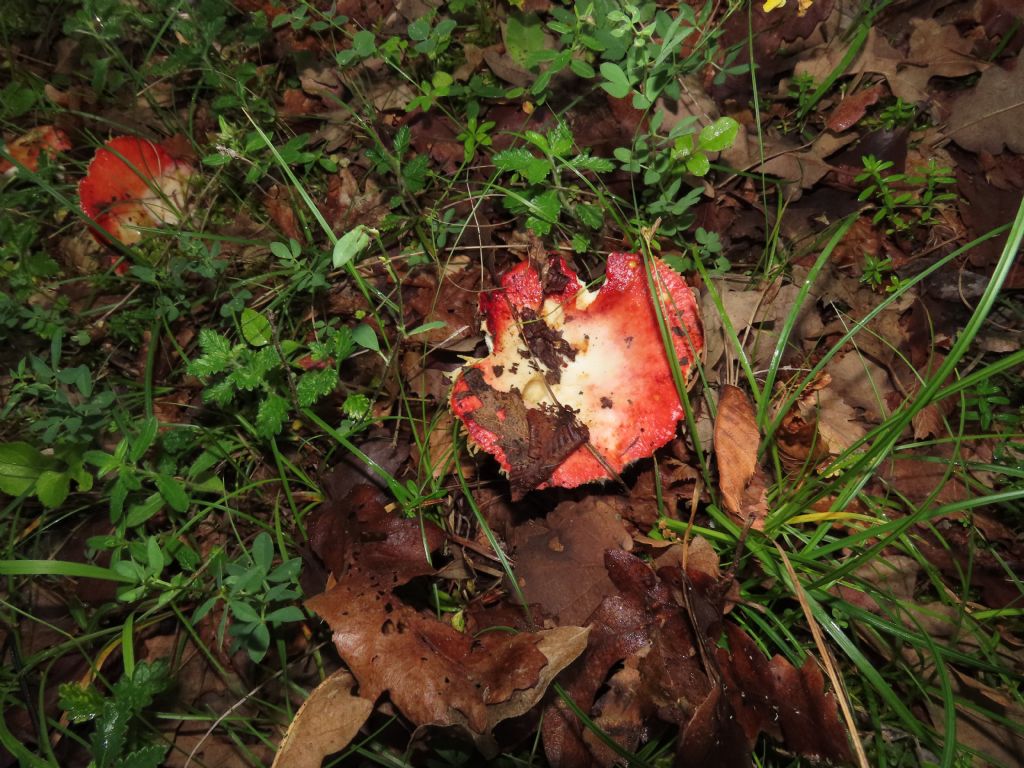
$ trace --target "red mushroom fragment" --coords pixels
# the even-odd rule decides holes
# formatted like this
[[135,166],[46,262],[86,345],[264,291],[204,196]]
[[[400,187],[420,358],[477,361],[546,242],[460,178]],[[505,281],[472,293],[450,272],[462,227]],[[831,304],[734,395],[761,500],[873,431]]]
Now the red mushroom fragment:
[[[501,289],[481,295],[480,304],[490,338],[492,354],[465,367],[457,377],[451,396],[452,411],[464,422],[472,442],[495,457],[510,477],[514,498],[532,489],[553,486],[569,488],[613,477],[630,463],[648,456],[671,440],[684,413],[654,305],[642,256],[616,252],[608,257],[605,284],[596,292],[588,291],[561,257],[551,257],[542,276],[533,265],[525,261],[503,275]],[[682,380],[686,381],[704,344],[696,300],[682,277],[656,258],[650,263],[663,316],[668,328]]]
[[136,243],[144,237],[141,228],[178,223],[185,200],[186,188],[194,170],[189,163],[174,158],[161,144],[135,137],[124,136],[114,138],[97,151],[79,188],[82,210],[97,224],[92,233],[103,244],[113,239],[127,245]]
[[[64,131],[53,126],[40,126],[33,129],[4,145],[5,153],[32,172],[38,171],[39,156],[44,154],[51,158],[59,152],[69,150],[71,146],[69,139]],[[15,172],[18,166],[4,158],[0,158],[0,174],[8,175]]]

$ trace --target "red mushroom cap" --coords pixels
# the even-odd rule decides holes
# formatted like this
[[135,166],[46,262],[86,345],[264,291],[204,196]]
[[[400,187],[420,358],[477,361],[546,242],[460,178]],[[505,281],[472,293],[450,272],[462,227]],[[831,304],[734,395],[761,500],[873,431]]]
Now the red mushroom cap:
[[[40,154],[45,154],[52,157],[58,152],[71,150],[71,144],[65,132],[53,126],[40,126],[33,129],[6,144],[4,148],[10,156],[33,172],[37,171]],[[6,159],[0,159],[0,174],[6,174],[13,171],[17,167]]]
[[193,172],[192,166],[173,157],[161,145],[138,137],[124,136],[114,138],[97,151],[78,190],[82,209],[99,226],[92,231],[100,242],[106,243],[112,238],[124,244],[135,244],[144,236],[139,228],[177,223],[184,200],[187,183]]
[[[542,277],[530,262],[521,263],[502,276],[502,289],[481,295],[480,303],[493,348],[491,355],[466,367],[457,377],[451,397],[452,410],[465,424],[472,443],[495,456],[510,477],[515,495],[537,487],[553,486],[570,487],[608,478],[671,440],[684,413],[657,319],[641,255],[615,252],[608,257],[605,284],[596,292],[588,291],[562,258],[551,258]],[[703,335],[695,297],[681,276],[658,259],[650,262],[662,309],[684,382],[703,347]]]

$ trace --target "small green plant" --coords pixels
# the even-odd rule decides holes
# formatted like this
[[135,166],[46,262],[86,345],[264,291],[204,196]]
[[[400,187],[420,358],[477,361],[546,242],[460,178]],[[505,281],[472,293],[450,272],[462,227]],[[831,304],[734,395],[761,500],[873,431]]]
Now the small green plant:
[[144,731],[138,725],[137,720],[158,695],[167,689],[171,682],[165,661],[157,661],[153,663],[141,662],[128,671],[111,687],[109,696],[104,696],[95,686],[83,687],[75,683],[61,684],[59,703],[73,723],[96,723],[88,746],[95,768],[155,768],[162,764],[169,746],[163,744],[149,744]]
[[270,151],[263,137],[258,131],[244,131],[222,115],[218,119],[220,130],[214,152],[202,157],[202,163],[209,167],[221,167],[236,161],[247,167],[242,180],[246,184],[254,184],[265,176],[279,163],[308,172],[317,167],[333,174],[338,168],[337,163],[320,149],[310,147],[310,134],[298,134],[277,148],[275,153]]
[[796,73],[791,79],[787,96],[796,102],[798,114],[803,114],[809,111],[812,106],[812,98],[817,88],[817,84],[814,78],[809,72]]
[[[645,110],[650,108],[663,96],[674,100],[680,97],[679,77],[713,64],[721,77],[746,71],[745,65],[733,65],[738,50],[725,58],[724,65],[713,61],[718,33],[709,22],[714,5],[707,3],[699,13],[685,4],[677,6],[674,17],[652,2],[622,3],[609,0],[577,0],[571,8],[552,8],[548,29],[560,35],[561,51],[537,52],[532,62],[548,66],[531,87],[531,95],[542,99],[552,77],[568,67],[579,77],[590,79],[600,76],[599,86],[615,98],[630,98],[634,108]],[[685,56],[681,55],[686,41],[693,42]]]
[[870,253],[865,253],[863,267],[860,281],[873,289],[878,289],[887,284],[890,292],[899,286],[899,278],[894,272],[891,258],[882,258]]
[[466,127],[456,136],[457,140],[463,143],[464,151],[464,162],[469,163],[475,156],[479,148],[492,146],[492,139],[490,132],[496,125],[495,121],[479,121],[480,106],[478,101],[472,101],[467,105],[466,114]]
[[717,276],[728,273],[731,268],[730,262],[724,257],[722,244],[718,234],[714,232],[708,232],[702,227],[698,227],[694,233],[694,241],[687,244],[687,251],[684,255],[676,254],[666,254],[662,256],[663,260],[676,270],[684,274],[696,271],[696,262],[703,265],[708,275]]
[[[211,329],[203,329],[199,336],[200,355],[189,364],[188,373],[204,379],[217,379],[203,390],[204,402],[226,407],[242,395],[250,393],[259,398],[255,420],[255,433],[262,438],[271,438],[280,432],[292,408],[307,408],[332,393],[338,387],[340,366],[352,353],[357,345],[376,350],[378,340],[369,326],[361,325],[354,329],[322,323],[318,328],[318,339],[303,345],[293,341],[277,343],[270,318],[254,309],[247,308],[241,313],[239,324],[244,343],[234,344],[225,336]],[[295,379],[291,367],[303,368],[303,361],[308,369]]]
[[896,98],[895,102],[884,107],[879,111],[877,119],[880,127],[887,131],[891,131],[900,126],[913,126],[918,114],[916,106],[905,102],[900,98]]
[[563,176],[579,176],[587,172],[598,173],[611,171],[614,166],[610,160],[591,156],[588,151],[577,152],[572,134],[567,124],[560,122],[544,135],[530,130],[523,133],[522,137],[530,147],[516,147],[496,153],[493,159],[497,171],[512,174],[514,179],[524,182],[526,189],[506,192],[503,205],[514,214],[526,214],[526,226],[539,236],[547,235],[558,222],[564,207],[571,201],[576,218],[589,229],[598,230],[604,221],[598,206],[576,200],[578,188],[567,180],[563,187]]
[[885,173],[895,165],[892,161],[881,161],[870,154],[861,158],[865,170],[854,178],[856,182],[866,185],[858,197],[860,201],[873,201],[877,208],[871,221],[876,225],[885,222],[887,235],[896,232],[905,233],[917,226],[924,226],[935,223],[937,213],[941,206],[956,201],[956,194],[943,189],[955,183],[951,169],[939,167],[933,158],[919,173]]
[[665,135],[657,134],[664,113],[660,113],[652,119],[650,133],[637,136],[632,147],[619,147],[613,152],[622,169],[641,176],[642,182],[638,195],[638,201],[648,217],[661,219],[659,233],[664,236],[672,236],[689,227],[692,223],[689,211],[699,200],[703,190],[698,186],[694,187],[689,177],[706,175],[710,169],[709,153],[718,152],[731,146],[738,132],[738,123],[731,117],[721,117],[697,132],[697,117],[691,117],[681,120]]
[[193,615],[193,621],[198,621],[207,616],[218,602],[223,602],[226,608],[218,621],[217,642],[223,645],[225,632],[233,638],[229,652],[244,650],[254,662],[262,661],[270,646],[271,631],[287,623],[301,621],[306,617],[296,604],[303,597],[297,579],[302,563],[301,558],[292,558],[273,566],[274,552],[272,539],[268,533],[262,532],[253,541],[252,548],[231,562],[225,562],[223,552],[218,553],[211,565],[218,585],[218,592],[201,603]]
[[1011,431],[1019,431],[1024,421],[1024,411],[1019,404],[1014,408],[1015,404],[1003,387],[995,381],[987,380],[978,383],[965,394],[967,409],[964,414],[965,418],[977,422],[980,428],[986,432],[998,427]]

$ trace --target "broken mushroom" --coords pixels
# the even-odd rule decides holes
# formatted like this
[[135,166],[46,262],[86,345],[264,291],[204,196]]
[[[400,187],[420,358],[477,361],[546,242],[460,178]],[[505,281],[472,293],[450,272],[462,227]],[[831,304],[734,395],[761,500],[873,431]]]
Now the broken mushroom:
[[[34,172],[38,170],[39,157],[44,154],[51,158],[59,152],[69,150],[71,146],[69,139],[64,131],[53,126],[39,126],[5,144],[4,149],[8,155],[30,171]],[[8,175],[16,172],[18,166],[4,158],[0,158],[0,174]]]
[[587,290],[561,257],[551,257],[542,276],[530,262],[522,262],[503,275],[501,289],[481,295],[480,307],[486,321],[492,354],[465,367],[456,379],[451,396],[451,409],[465,424],[472,443],[493,455],[510,477],[514,497],[547,486],[573,487],[613,477],[633,461],[646,457],[671,440],[684,413],[671,366],[677,363],[684,383],[692,370],[692,363],[704,346],[695,297],[681,276],[657,259],[652,259],[650,269],[677,360],[670,362],[641,255],[615,252],[608,257],[605,283],[597,292]]
[[178,223],[184,203],[188,182],[194,171],[191,165],[174,157],[161,145],[148,140],[130,136],[120,136],[112,139],[97,151],[79,188],[82,211],[97,224],[92,233],[103,244],[113,239],[127,246],[139,242],[143,236],[142,228]]

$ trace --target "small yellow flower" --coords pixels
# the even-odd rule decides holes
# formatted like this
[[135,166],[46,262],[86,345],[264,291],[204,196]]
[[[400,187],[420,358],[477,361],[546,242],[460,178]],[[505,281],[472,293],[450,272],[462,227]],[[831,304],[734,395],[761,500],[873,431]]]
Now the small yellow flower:
[[[764,0],[763,9],[766,13],[773,11],[786,5],[787,0]],[[798,0],[798,15],[803,17],[813,4],[813,0]]]

